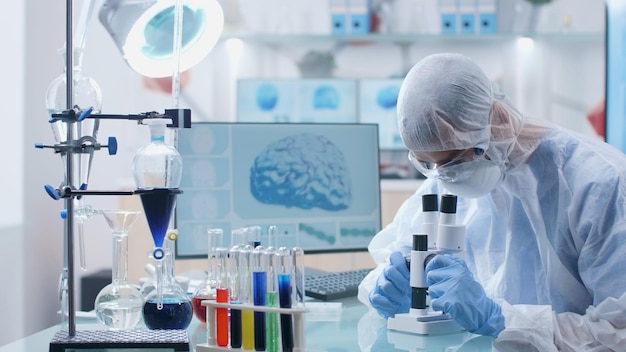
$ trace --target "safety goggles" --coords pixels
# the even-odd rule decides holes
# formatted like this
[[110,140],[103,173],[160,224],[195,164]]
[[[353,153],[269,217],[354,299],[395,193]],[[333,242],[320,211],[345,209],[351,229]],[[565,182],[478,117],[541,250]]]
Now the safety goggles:
[[409,151],[408,158],[411,163],[420,173],[429,178],[435,178],[450,182],[460,182],[470,177],[475,168],[475,163],[481,161],[487,160],[485,157],[484,150],[480,148],[472,148],[461,152],[457,155],[446,161],[441,163],[418,160],[415,156],[413,151]]

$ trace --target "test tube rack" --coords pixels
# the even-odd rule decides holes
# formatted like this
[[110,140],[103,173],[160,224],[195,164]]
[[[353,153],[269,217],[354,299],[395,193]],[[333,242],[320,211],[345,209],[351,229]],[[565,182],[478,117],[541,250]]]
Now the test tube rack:
[[309,310],[304,307],[283,308],[263,306],[256,306],[248,304],[241,304],[219,303],[212,300],[204,300],[201,304],[207,307],[207,325],[208,331],[206,344],[197,344],[195,351],[200,352],[240,351],[244,350],[240,348],[233,348],[225,346],[217,346],[216,331],[214,322],[216,321],[216,308],[224,308],[242,310],[249,310],[259,312],[289,314],[293,316],[294,322],[294,345],[293,352],[305,352],[304,322],[305,324],[304,314]]

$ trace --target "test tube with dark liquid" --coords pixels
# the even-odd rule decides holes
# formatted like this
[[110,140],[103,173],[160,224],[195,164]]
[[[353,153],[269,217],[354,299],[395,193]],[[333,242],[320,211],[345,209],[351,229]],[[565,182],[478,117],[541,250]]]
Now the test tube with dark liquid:
[[[285,247],[280,247],[274,257],[274,268],[276,272],[278,286],[279,304],[281,308],[291,308],[292,304],[292,282],[291,278],[294,272],[293,259],[291,250]],[[294,346],[293,335],[293,329],[292,314],[280,314],[281,330],[281,334],[282,350],[285,352],[291,352]]]
[[[253,302],[255,306],[266,306],[267,273],[268,266],[266,260],[265,249],[261,246],[257,246],[252,253],[252,274]],[[265,334],[266,330],[266,319],[265,312],[255,311],[254,314],[254,347],[256,351],[265,351],[266,347],[266,338]]]
[[[230,276],[230,280],[229,284],[230,288],[230,304],[241,304],[240,287],[240,278],[239,278],[241,270],[239,267],[240,256],[242,248],[240,245],[234,245],[229,252],[228,260]],[[232,308],[230,310],[230,342],[231,348],[242,348],[242,331],[241,310]]]

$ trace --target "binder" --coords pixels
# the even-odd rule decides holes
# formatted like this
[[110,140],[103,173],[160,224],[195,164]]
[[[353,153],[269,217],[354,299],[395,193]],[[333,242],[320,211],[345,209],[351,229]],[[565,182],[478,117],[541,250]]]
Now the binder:
[[464,34],[475,34],[476,32],[475,20],[477,15],[476,0],[458,0],[458,8],[460,23],[459,33]]
[[457,0],[440,0],[439,4],[441,20],[441,34],[457,34],[457,13],[458,15],[457,6]]
[[497,32],[497,7],[496,0],[477,0],[478,21],[479,21],[478,29],[480,34],[493,34]]
[[369,0],[348,0],[348,11],[350,19],[350,23],[349,34],[364,34],[369,33],[370,29],[370,5]]
[[348,33],[347,27],[349,22],[348,19],[348,0],[330,0],[331,29],[331,34],[338,35],[344,35]]

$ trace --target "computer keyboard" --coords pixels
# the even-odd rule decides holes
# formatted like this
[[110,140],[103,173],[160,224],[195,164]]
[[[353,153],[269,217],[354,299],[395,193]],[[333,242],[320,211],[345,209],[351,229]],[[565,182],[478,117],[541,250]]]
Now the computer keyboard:
[[313,271],[305,270],[305,278],[304,282],[305,288],[305,295],[314,298],[325,301],[330,301],[348,297],[356,296],[358,292],[358,286],[362,280],[372,269],[356,269],[339,272],[331,272]]

